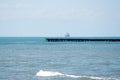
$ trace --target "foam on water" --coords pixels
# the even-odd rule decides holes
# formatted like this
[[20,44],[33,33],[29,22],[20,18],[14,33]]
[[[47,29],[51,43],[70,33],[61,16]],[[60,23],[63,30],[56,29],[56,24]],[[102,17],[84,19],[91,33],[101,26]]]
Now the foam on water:
[[40,71],[36,73],[36,76],[44,77],[57,76],[67,77],[72,78],[86,78],[98,80],[118,80],[116,79],[106,78],[98,77],[90,76],[78,75],[80,76],[74,75],[65,74],[58,72],[48,71],[40,70]]

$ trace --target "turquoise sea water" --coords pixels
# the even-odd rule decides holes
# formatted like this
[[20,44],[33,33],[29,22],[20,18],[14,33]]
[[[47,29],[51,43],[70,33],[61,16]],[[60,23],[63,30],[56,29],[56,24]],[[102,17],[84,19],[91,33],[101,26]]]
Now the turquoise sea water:
[[0,80],[120,80],[120,42],[70,42],[47,42],[46,43],[45,38],[34,37],[24,38],[18,37],[20,38],[0,38]]

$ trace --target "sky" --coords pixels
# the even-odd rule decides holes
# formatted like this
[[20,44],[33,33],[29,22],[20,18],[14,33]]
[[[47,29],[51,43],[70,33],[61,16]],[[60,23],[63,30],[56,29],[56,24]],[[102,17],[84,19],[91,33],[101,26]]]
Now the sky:
[[68,32],[71,36],[75,37],[80,36],[78,37],[83,36],[108,36],[113,37],[120,36],[120,0],[0,0],[0,37],[36,37],[57,36],[63,36]]

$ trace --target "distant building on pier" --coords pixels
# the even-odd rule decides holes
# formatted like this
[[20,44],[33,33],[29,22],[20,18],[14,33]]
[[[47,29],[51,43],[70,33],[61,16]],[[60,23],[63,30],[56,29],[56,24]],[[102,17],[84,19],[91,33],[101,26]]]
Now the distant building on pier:
[[70,35],[71,34],[67,33],[65,35],[66,38],[70,37]]

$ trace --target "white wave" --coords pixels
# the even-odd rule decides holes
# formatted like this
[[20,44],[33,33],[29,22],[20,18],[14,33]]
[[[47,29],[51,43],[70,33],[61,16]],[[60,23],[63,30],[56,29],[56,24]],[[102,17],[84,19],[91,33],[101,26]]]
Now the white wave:
[[42,77],[51,76],[63,76],[64,74],[58,72],[46,71],[41,70],[35,74],[37,75],[35,76],[44,76]]
[[82,76],[70,75],[66,75],[67,77],[76,78],[87,78],[100,80],[107,80],[104,78],[96,77],[92,76],[88,76],[80,75]]
[[98,80],[117,80],[115,79],[111,79],[99,77],[89,76],[80,75],[82,76],[73,75],[65,74],[58,72],[48,71],[40,70],[40,71],[36,73],[36,76],[46,77],[55,76],[70,77],[71,78],[86,78]]

